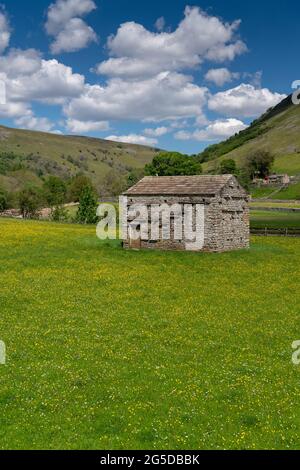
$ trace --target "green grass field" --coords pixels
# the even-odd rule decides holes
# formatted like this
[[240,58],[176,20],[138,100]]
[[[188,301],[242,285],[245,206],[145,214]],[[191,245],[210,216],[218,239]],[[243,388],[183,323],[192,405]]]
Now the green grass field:
[[264,201],[258,201],[258,203],[255,199],[250,202],[250,207],[263,208],[277,208],[296,209],[300,209],[300,201],[293,201],[285,202],[287,201],[282,202]]
[[0,368],[0,449],[15,449],[287,449],[299,448],[300,411],[299,406],[300,366],[292,365],[292,341],[300,339],[299,312],[300,239],[253,237],[250,250],[223,254],[209,254],[139,251],[123,251],[118,242],[99,242],[92,227],[6,220],[0,221],[1,242],[0,247],[0,339],[6,342],[8,363]]
[[283,229],[288,228],[296,228],[300,229],[300,213],[282,212],[273,212],[260,210],[258,211],[251,211],[250,216],[251,228],[279,228]]
[[276,189],[276,188],[265,187],[257,188],[252,191],[251,192],[253,198],[261,198],[270,197],[270,200],[274,199],[277,200],[300,200],[300,183],[296,183],[291,185],[287,188],[273,194]]

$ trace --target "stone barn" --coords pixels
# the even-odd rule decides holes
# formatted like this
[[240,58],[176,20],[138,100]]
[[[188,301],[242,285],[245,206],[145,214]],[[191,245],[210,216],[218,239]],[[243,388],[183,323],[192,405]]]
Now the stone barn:
[[[122,223],[126,230],[123,244],[124,248],[131,249],[189,250],[211,252],[222,252],[232,250],[244,249],[249,247],[249,220],[248,195],[234,176],[230,175],[213,176],[209,175],[199,176],[181,176],[145,177],[123,195],[123,208],[125,212]],[[175,223],[184,226],[184,217],[180,218],[180,213],[173,211],[174,207],[180,207],[183,214],[185,208],[189,207],[193,214],[192,221],[193,231],[198,230],[202,235],[202,244],[192,246],[183,229],[181,236],[175,236]],[[130,213],[130,209],[135,203],[145,207],[146,215],[149,226],[153,223],[157,227],[155,238],[149,228],[147,234],[143,229],[138,239],[131,234],[141,229],[139,222]],[[169,235],[162,222],[162,217],[153,221],[153,207],[171,208]],[[199,208],[200,218],[197,218],[195,214]]]

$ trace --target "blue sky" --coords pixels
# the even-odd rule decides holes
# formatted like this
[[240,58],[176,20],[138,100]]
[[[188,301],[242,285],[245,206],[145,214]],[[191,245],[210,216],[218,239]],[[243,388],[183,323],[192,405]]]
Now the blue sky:
[[251,121],[291,92],[291,83],[300,78],[298,59],[300,4],[295,1],[262,1],[242,2],[234,0],[222,1],[212,0],[208,1],[156,0],[148,2],[117,0],[65,0],[30,2],[10,0],[1,2],[0,25],[0,80],[6,84],[6,103],[0,104],[0,121],[3,125],[68,134],[80,134],[136,143],[141,143],[186,153],[197,153],[210,144],[224,139],[246,127]]

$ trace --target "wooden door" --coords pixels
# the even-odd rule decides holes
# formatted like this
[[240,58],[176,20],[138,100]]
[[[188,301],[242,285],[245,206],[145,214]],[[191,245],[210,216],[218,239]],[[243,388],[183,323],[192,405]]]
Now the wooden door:
[[[141,238],[135,239],[132,236],[132,227],[129,227],[129,246],[132,250],[133,249],[139,250],[141,247]],[[136,230],[137,232],[137,227]]]

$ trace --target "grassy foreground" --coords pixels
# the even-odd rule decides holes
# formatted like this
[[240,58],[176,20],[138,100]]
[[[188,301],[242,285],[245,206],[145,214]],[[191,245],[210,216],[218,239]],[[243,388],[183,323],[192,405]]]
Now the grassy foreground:
[[6,342],[8,358],[6,366],[0,366],[0,449],[7,449],[124,449],[145,448],[166,449],[219,448],[224,449],[299,448],[300,419],[299,398],[300,368],[291,363],[292,341],[300,339],[299,310],[300,239],[275,238],[253,238],[251,250],[218,255],[189,253],[124,252],[116,242],[107,243],[96,240],[94,228],[46,223],[0,220],[0,312],[0,339]]

